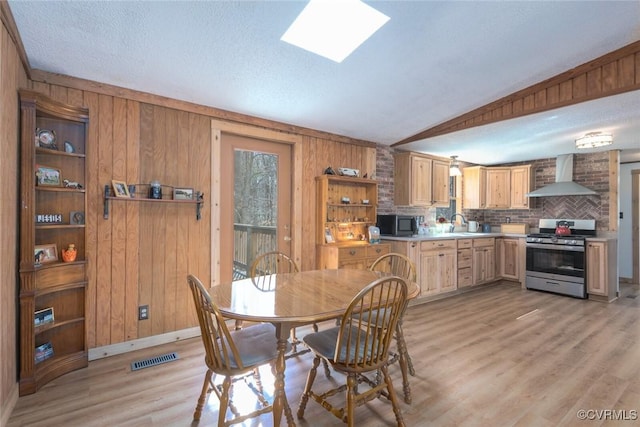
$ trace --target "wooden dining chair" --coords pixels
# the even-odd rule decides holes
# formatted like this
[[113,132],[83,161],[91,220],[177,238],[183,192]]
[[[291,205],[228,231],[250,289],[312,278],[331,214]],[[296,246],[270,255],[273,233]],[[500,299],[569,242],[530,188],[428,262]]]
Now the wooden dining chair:
[[[201,336],[205,351],[205,362],[207,369],[202,388],[193,417],[194,421],[199,421],[209,392],[214,391],[220,402],[217,426],[227,426],[273,411],[272,402],[268,401],[263,392],[259,371],[259,367],[274,362],[277,357],[277,343],[275,327],[269,323],[255,325],[236,331],[231,331],[227,328],[224,318],[199,279],[189,274],[187,281],[192,293],[201,331]],[[249,388],[255,393],[259,403],[259,408],[247,414],[240,414],[232,401],[233,384],[240,379],[248,380],[249,375],[253,375],[253,383]],[[221,375],[225,378],[219,387],[214,384],[215,375]],[[227,410],[232,412],[232,417],[227,419]]]
[[[396,331],[395,335],[397,350],[392,356],[390,363],[398,361],[400,366],[403,380],[403,385],[404,399],[406,403],[410,404],[412,400],[409,382],[408,375],[415,376],[415,371],[407,347],[403,332],[403,319],[408,304],[408,300],[396,325]],[[387,253],[374,261],[370,267],[370,270],[375,271],[387,272],[405,279],[411,283],[416,281],[416,269],[414,263],[406,255],[399,253]]]
[[[338,326],[304,336],[303,340],[314,354],[313,362],[297,412],[298,419],[303,419],[307,403],[310,397],[350,427],[355,425],[355,408],[376,397],[383,396],[390,399],[398,427],[404,425],[400,408],[388,369],[389,349],[397,322],[406,304],[408,286],[405,279],[395,276],[390,276],[375,280],[355,296],[342,316]],[[347,375],[346,383],[318,394],[312,388],[321,359],[326,361],[337,371]],[[370,387],[366,390],[357,389],[359,375],[380,370],[384,379],[379,383],[368,383]],[[337,407],[328,401],[329,397],[346,390],[346,407]],[[379,316],[360,316],[363,311],[376,311]]]
[[[260,255],[254,260],[249,269],[249,274],[254,285],[263,291],[272,291],[276,285],[276,278],[273,274],[284,273],[292,273],[300,271],[294,260],[284,253],[276,251],[271,251]],[[297,346],[303,343],[297,337],[295,328],[292,328],[290,337],[292,348],[292,353],[287,356],[292,357],[306,352],[308,350],[298,351]],[[318,331],[318,327],[315,323],[313,326],[314,331]],[[236,328],[241,327],[241,323],[236,322]]]

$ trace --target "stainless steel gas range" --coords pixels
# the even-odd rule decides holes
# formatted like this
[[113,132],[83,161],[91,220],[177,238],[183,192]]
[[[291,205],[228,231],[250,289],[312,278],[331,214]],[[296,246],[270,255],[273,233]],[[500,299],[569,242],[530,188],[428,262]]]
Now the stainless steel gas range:
[[[585,239],[596,235],[595,220],[561,219],[539,219],[539,233],[529,234],[526,239],[526,274],[525,283],[527,289],[540,290],[580,298],[587,298],[585,267],[586,260],[585,249]],[[555,233],[559,223],[563,225],[566,221],[569,225],[571,235],[559,235]]]

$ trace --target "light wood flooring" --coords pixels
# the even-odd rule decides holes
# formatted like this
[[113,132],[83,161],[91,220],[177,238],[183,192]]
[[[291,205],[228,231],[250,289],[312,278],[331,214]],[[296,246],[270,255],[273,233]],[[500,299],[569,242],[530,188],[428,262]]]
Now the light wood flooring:
[[[609,304],[523,290],[517,285],[506,282],[452,297],[410,307],[405,317],[405,335],[417,375],[411,378],[413,401],[411,405],[401,403],[406,426],[561,426],[640,425],[640,298],[637,286],[628,288],[618,300]],[[48,384],[37,393],[19,399],[7,426],[191,426],[193,412],[205,372],[201,342],[196,338],[91,362],[88,368],[68,374]],[[286,390],[294,415],[311,361],[310,353],[287,361]],[[376,400],[356,410],[357,426],[374,427],[395,425],[390,405],[386,400]],[[331,426],[344,424],[310,400],[303,420],[296,420],[299,426]],[[130,362],[173,351],[179,354],[180,360],[132,372]],[[217,398],[211,395],[199,426],[214,426],[217,419]],[[598,418],[596,411],[611,410],[608,421],[603,418],[581,421],[576,417],[580,409],[593,411],[590,416]],[[264,415],[257,421],[245,422],[246,426],[272,426],[270,415]],[[402,391],[398,365],[390,367],[400,399]],[[327,383],[319,370],[317,384]],[[610,421],[617,416],[628,420]]]

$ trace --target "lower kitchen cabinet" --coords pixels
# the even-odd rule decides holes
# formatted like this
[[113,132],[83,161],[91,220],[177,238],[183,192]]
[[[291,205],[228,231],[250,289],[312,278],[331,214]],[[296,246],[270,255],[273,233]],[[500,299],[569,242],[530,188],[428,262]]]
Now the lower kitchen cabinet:
[[390,252],[390,244],[360,244],[356,245],[318,245],[317,254],[317,269],[334,269],[343,268],[366,269],[379,257]]
[[519,281],[519,282],[524,283],[524,274],[526,259],[524,243],[524,239],[504,237],[496,240],[496,245],[498,254],[497,258],[498,262],[498,269],[500,278]]
[[609,302],[617,299],[617,285],[618,281],[617,274],[617,241],[587,241],[586,250],[586,282],[589,299],[595,299]]
[[495,250],[495,238],[478,238],[473,240],[473,285],[476,285],[494,281],[496,277]]
[[421,296],[427,296],[450,291],[456,290],[457,267],[457,247],[456,240],[438,240],[436,241],[422,241],[420,245],[420,280]]
[[472,239],[461,239],[457,241],[457,287],[458,289],[470,286],[473,284],[473,257],[472,253],[473,241]]

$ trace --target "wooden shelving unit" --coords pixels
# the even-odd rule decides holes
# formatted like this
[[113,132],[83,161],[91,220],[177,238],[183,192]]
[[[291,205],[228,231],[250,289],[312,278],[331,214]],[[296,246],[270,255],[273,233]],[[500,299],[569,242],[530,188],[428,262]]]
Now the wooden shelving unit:
[[[19,394],[24,395],[34,393],[46,383],[64,374],[89,365],[86,334],[86,288],[87,284],[86,233],[84,218],[87,208],[85,188],[68,188],[63,185],[63,179],[86,185],[86,139],[89,116],[88,110],[54,101],[36,92],[20,90],[21,123],[21,189],[19,291],[20,348]],[[57,181],[44,186],[35,173],[43,166],[60,171]],[[37,129],[55,132],[55,140],[44,148],[37,136]],[[77,255],[75,261],[63,262],[60,252],[70,244],[75,244]],[[47,321],[36,324],[36,313],[44,310],[51,313]],[[48,247],[46,261],[40,262],[35,257],[43,247]],[[54,222],[44,223],[38,219],[47,214],[60,218]],[[81,213],[82,221],[72,221],[72,213]]]

